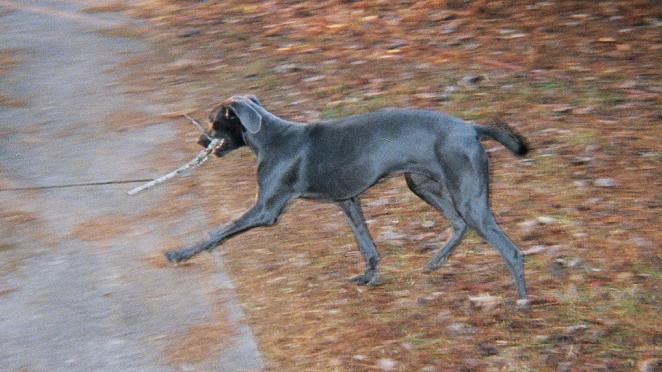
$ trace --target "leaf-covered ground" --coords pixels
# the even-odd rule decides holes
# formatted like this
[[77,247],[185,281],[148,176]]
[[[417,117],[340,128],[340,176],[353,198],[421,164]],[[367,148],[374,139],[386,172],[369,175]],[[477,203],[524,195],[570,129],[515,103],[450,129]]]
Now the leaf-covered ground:
[[[662,160],[661,131],[662,6],[651,1],[416,1],[390,2],[202,1],[148,0],[129,6],[120,2],[88,11],[125,10],[146,19],[148,31],[123,30],[123,34],[150,37],[162,47],[161,64],[136,59],[135,65],[151,72],[131,77],[137,89],[166,89],[179,106],[204,118],[211,105],[233,94],[255,93],[273,113],[293,120],[312,121],[393,106],[430,108],[482,123],[499,116],[525,134],[535,150],[525,159],[517,159],[497,144],[485,141],[492,159],[492,205],[501,226],[526,252],[526,273],[533,306],[527,311],[514,309],[515,289],[500,257],[476,235],[470,235],[438,273],[424,274],[421,269],[433,253],[422,249],[433,243],[439,246],[449,237],[445,220],[407,190],[402,178],[391,179],[371,189],[363,199],[365,213],[383,259],[379,264],[385,284],[376,288],[355,287],[347,278],[362,272],[363,262],[340,210],[336,206],[303,201],[295,202],[276,227],[250,232],[223,245],[224,257],[270,370],[556,370],[629,370],[633,368],[661,368],[662,254]],[[235,217],[254,200],[255,170],[253,154],[244,150],[205,165],[205,173],[181,182],[171,207],[204,206],[219,224]],[[477,305],[468,298],[483,296],[486,303]],[[207,258],[203,255],[192,262],[199,265]]]

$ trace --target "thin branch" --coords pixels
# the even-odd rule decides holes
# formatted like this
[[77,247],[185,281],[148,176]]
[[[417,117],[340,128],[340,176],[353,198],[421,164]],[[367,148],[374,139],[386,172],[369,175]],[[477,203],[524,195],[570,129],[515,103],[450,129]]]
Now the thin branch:
[[164,182],[174,177],[191,168],[197,167],[204,163],[215,149],[223,145],[224,140],[220,139],[212,139],[207,148],[203,150],[192,160],[188,163],[169,173],[163,176],[153,180],[143,185],[128,191],[128,195],[133,195]]
[[212,141],[212,138],[207,134],[198,121],[197,121],[186,113],[182,114],[193,123],[198,129],[201,133],[203,135],[210,141]]

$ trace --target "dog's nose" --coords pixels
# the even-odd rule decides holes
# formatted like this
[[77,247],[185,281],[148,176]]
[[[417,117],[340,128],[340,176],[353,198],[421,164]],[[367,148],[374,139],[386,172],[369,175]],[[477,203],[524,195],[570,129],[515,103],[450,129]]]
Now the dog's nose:
[[207,136],[201,135],[198,140],[197,143],[203,147],[207,147],[211,141],[209,140]]

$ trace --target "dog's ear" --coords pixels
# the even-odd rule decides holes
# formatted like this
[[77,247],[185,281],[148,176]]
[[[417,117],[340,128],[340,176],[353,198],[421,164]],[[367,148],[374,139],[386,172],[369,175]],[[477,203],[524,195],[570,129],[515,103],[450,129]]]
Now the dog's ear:
[[240,97],[234,98],[230,100],[229,106],[237,117],[238,117],[242,125],[252,134],[258,133],[261,127],[262,121],[262,115],[251,105],[255,104],[250,100]]
[[261,107],[263,106],[256,96],[252,95],[250,95],[245,96],[245,97],[254,103]]

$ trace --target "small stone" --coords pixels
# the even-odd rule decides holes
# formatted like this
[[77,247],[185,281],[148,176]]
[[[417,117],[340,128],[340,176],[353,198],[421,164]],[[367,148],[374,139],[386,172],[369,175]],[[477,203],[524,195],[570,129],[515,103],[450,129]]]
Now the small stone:
[[389,371],[394,370],[397,364],[397,362],[391,359],[383,358],[378,360],[376,364],[378,368],[384,371]]
[[286,73],[296,71],[300,69],[294,64],[283,64],[277,66],[273,68],[273,71],[277,73]]
[[383,207],[388,205],[391,204],[391,201],[387,199],[377,199],[367,203],[367,206],[372,207]]
[[469,297],[469,301],[471,309],[486,311],[490,311],[494,309],[498,306],[501,301],[499,297],[488,295],[483,295],[481,296]]
[[556,220],[554,217],[546,216],[540,216],[535,219],[540,223],[546,225],[552,224],[556,222]]
[[602,37],[598,39],[599,42],[606,43],[611,43],[617,41],[614,38],[610,37]]
[[587,106],[587,107],[578,108],[573,110],[572,112],[575,114],[580,115],[585,115],[593,113],[595,110],[595,108],[591,106]]
[[577,333],[582,332],[588,329],[589,327],[588,325],[584,324],[580,324],[576,325],[570,326],[566,328],[566,333],[570,335],[572,335]]
[[388,230],[383,232],[379,235],[379,239],[382,240],[399,240],[404,238],[406,237],[402,234],[396,232],[394,231]]
[[531,220],[528,220],[518,223],[518,226],[522,228],[530,228],[536,226],[538,223],[538,221],[534,219],[529,219]]
[[458,27],[459,26],[460,26],[462,20],[455,20],[453,21],[447,22],[446,24],[441,27],[441,33],[446,35],[447,34],[451,34],[456,32]]
[[484,342],[480,342],[478,346],[478,350],[481,356],[490,356],[496,355],[500,354],[496,346],[492,343],[491,342],[483,341]]
[[179,69],[189,68],[199,64],[199,62],[195,60],[186,58],[182,58],[175,61],[170,64],[174,68],[181,68]]
[[352,356],[352,359],[359,361],[364,361],[368,359],[369,358],[365,355],[359,354]]
[[419,246],[418,249],[421,252],[425,252],[434,250],[438,248],[438,245],[433,243],[426,243]]
[[589,164],[592,160],[592,158],[590,157],[585,157],[575,156],[571,161],[572,164],[575,165],[584,165]]
[[594,181],[594,185],[598,187],[604,187],[609,188],[618,186],[618,182],[615,180],[611,178],[601,178]]
[[464,323],[456,322],[458,323],[453,323],[447,326],[447,328],[448,332],[452,335],[466,335],[473,334],[477,332],[476,328]]
[[304,82],[314,82],[319,81],[325,79],[325,76],[323,75],[317,75],[315,76],[314,76],[303,79]]
[[467,86],[474,86],[476,85],[483,80],[484,80],[484,77],[479,75],[465,75],[459,82],[460,85]]
[[531,307],[531,300],[527,299],[518,299],[516,302],[516,309],[520,311],[529,310]]
[[417,93],[413,95],[417,98],[424,99],[434,99],[438,98],[438,95],[434,93],[424,92],[422,93]]
[[459,89],[455,86],[450,85],[445,87],[443,93],[436,98],[440,101],[446,101],[450,100],[451,96]]
[[531,255],[543,252],[547,250],[548,248],[547,246],[541,245],[536,245],[522,252],[525,256]]
[[427,220],[422,222],[422,227],[427,228],[431,228],[435,226],[436,224],[436,222],[432,220]]
[[583,262],[582,260],[578,258],[575,258],[568,261],[567,266],[570,268],[577,268],[583,266]]
[[559,345],[566,345],[572,343],[574,339],[571,335],[563,334],[555,334],[551,336],[550,335],[549,341],[558,346]]
[[538,225],[538,221],[534,219],[530,219],[532,220],[528,220],[518,223],[518,225],[524,234],[527,234],[533,231],[533,228]]
[[442,292],[435,292],[428,296],[418,297],[417,300],[417,304],[420,306],[424,306],[428,304],[432,301],[437,299],[441,296]]
[[604,200],[604,198],[600,197],[592,197],[594,198],[589,198],[586,202],[586,204],[593,206],[593,205],[597,205],[603,202]]

